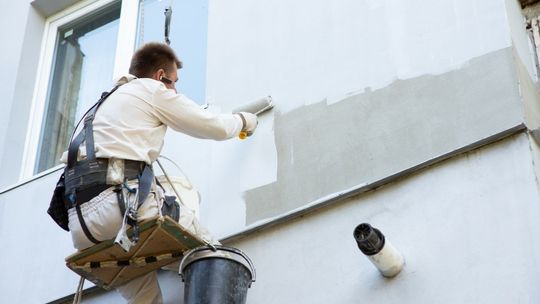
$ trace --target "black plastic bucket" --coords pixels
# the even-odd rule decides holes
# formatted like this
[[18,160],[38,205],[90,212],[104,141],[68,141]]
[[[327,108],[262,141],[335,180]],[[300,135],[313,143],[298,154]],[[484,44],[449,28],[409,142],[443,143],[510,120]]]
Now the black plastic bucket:
[[193,249],[185,254],[180,264],[180,274],[185,283],[184,292],[184,304],[245,304],[246,302],[248,289],[255,280],[256,273],[252,262],[246,254],[240,250],[235,248],[220,246],[211,247],[209,246],[201,246]]

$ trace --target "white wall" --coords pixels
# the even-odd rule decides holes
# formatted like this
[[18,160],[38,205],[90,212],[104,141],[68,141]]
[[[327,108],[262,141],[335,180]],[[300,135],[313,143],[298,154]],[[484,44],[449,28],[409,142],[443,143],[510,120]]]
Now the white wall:
[[[0,41],[9,41],[9,47],[4,47],[0,60],[0,64],[4,71],[11,71],[11,73],[4,72],[0,77],[0,83],[2,83],[3,93],[4,100],[11,101],[4,104],[4,109],[0,117],[0,131],[6,130],[9,121],[8,116],[10,112],[12,99],[14,93],[16,76],[14,77],[19,63],[22,45],[24,38],[24,30],[26,23],[27,15],[30,8],[29,1],[22,1],[11,6],[11,1],[3,0],[0,3],[0,7],[6,8],[9,7],[9,14],[4,14],[0,21],[0,28],[5,30],[0,30]],[[13,35],[13,31],[11,31],[16,28],[20,29],[19,35]],[[0,132],[0,142],[2,142],[4,134]],[[0,149],[0,158],[2,154],[3,149]],[[9,31],[4,29],[12,29]]]
[[[257,279],[248,295],[248,303],[400,303],[539,303],[540,292],[536,285],[540,279],[540,242],[536,236],[540,233],[540,203],[527,136],[522,134],[444,162],[402,180],[333,206],[317,213],[251,236],[232,245],[245,251],[253,260],[257,268]],[[405,257],[406,263],[403,272],[393,279],[384,279],[357,247],[352,235],[353,229],[362,222],[367,222],[380,229]]]
[[[0,60],[0,66],[4,72],[0,76],[0,88],[2,92],[2,111],[0,111],[0,169],[4,172],[0,177],[0,188],[13,184],[17,181],[19,173],[20,157],[24,140],[28,114],[20,116],[20,109],[24,109],[29,112],[31,93],[35,77],[35,70],[39,53],[39,44],[41,40],[40,23],[41,18],[30,5],[30,1],[14,1],[0,0],[0,5],[3,9],[2,18],[0,18],[0,40],[3,44]],[[38,39],[38,44],[32,43],[33,38]],[[16,150],[16,153],[9,153]]]
[[55,185],[61,172],[57,171],[34,181],[0,194],[0,240],[2,240],[0,260],[0,282],[10,282],[0,287],[1,303],[43,303],[63,297],[74,292],[78,283],[78,276],[65,266],[64,258],[75,252],[72,245],[70,234],[60,229],[52,220],[46,212]]
[[341,100],[344,96],[370,87],[374,90],[385,86],[397,79],[406,79],[426,74],[440,74],[459,67],[471,59],[511,45],[504,0],[476,0],[414,1],[396,0],[374,1],[370,0],[310,1],[256,1],[235,0],[231,1],[211,1],[209,6],[208,81],[207,95],[230,109],[245,100],[250,100],[269,93],[275,97],[281,111],[286,112],[305,104],[313,103],[327,98],[331,101]]

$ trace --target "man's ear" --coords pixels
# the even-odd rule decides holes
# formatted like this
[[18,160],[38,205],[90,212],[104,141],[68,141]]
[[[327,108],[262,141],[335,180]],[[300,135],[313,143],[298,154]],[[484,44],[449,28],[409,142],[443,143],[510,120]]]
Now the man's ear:
[[160,80],[161,77],[165,75],[165,73],[164,69],[158,69],[154,74],[152,78],[156,80]]

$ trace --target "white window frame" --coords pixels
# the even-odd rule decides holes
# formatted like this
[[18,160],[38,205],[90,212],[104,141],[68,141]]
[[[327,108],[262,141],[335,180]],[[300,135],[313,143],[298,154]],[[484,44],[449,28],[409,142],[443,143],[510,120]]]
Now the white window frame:
[[[56,44],[56,39],[59,27],[84,16],[109,4],[117,0],[84,0],[46,19],[41,46],[39,63],[37,71],[36,81],[34,88],[31,107],[21,171],[20,180],[31,178],[34,174],[37,158],[39,143],[42,131],[42,127],[53,62],[53,57]],[[113,78],[111,82],[116,78],[128,72],[131,56],[133,54],[136,40],[137,23],[139,4],[139,0],[122,0],[122,5],[119,22],[119,29],[115,57],[115,64],[113,70]],[[51,169],[54,169],[64,165],[60,165]]]

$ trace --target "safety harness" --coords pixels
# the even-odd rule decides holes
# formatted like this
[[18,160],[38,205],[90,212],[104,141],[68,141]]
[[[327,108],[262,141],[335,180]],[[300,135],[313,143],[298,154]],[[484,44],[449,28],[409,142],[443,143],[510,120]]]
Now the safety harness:
[[[137,216],[137,210],[149,194],[154,177],[151,166],[141,161],[125,160],[116,160],[104,158],[96,158],[93,131],[93,120],[98,109],[109,96],[118,89],[119,84],[109,92],[102,93],[101,98],[89,109],[75,128],[74,135],[81,121],[85,120],[83,128],[69,143],[67,165],[64,172],[65,180],[66,209],[75,208],[82,229],[87,238],[95,244],[100,242],[90,232],[82,216],[81,205],[85,203],[107,188],[114,186],[122,216],[127,215],[127,224],[133,227],[132,242],[137,242],[139,235]],[[115,165],[119,161],[123,166],[123,181],[112,182],[107,178],[114,160]],[[130,206],[126,211],[126,201],[122,191],[126,188],[129,193],[136,193],[136,207]],[[78,160],[79,148],[84,141],[86,148],[86,159]],[[128,186],[127,181],[138,179],[138,190],[133,189]]]

